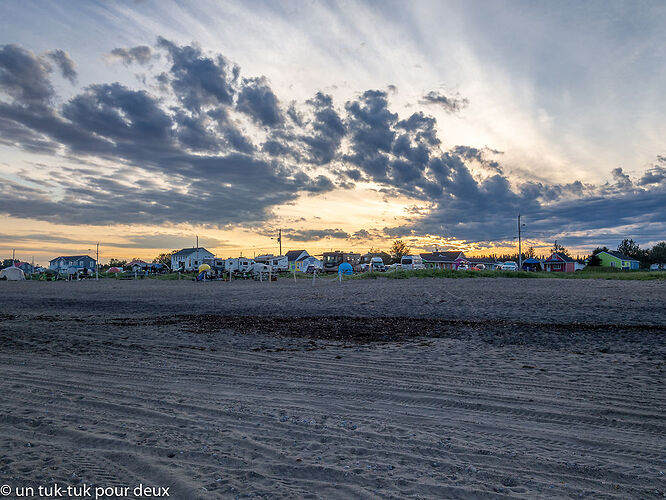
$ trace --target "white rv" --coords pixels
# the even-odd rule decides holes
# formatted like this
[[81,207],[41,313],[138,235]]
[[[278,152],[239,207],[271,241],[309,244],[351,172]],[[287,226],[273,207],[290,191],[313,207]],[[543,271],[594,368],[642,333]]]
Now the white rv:
[[240,273],[245,273],[249,271],[254,262],[252,259],[241,257],[237,258],[230,258],[226,260],[224,266],[225,272]]
[[402,257],[400,265],[403,270],[415,270],[424,269],[425,267],[423,263],[422,258],[418,255],[407,255]]
[[277,256],[271,254],[267,255],[263,255],[257,256],[254,259],[255,262],[264,264],[269,266],[272,268],[272,272],[285,272],[289,270],[289,262],[287,256]]

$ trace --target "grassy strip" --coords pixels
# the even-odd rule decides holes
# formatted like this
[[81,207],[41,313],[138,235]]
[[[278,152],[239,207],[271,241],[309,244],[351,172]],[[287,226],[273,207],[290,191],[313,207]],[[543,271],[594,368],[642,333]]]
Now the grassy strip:
[[494,271],[490,270],[476,271],[460,271],[445,269],[426,269],[424,270],[406,271],[402,270],[385,272],[368,272],[354,275],[348,279],[376,279],[380,278],[391,279],[424,278],[476,278],[480,277],[495,278],[499,277],[525,279],[551,278],[568,279],[595,279],[618,280],[666,280],[666,272],[628,271],[597,269],[585,270],[573,273],[560,273],[505,271]]

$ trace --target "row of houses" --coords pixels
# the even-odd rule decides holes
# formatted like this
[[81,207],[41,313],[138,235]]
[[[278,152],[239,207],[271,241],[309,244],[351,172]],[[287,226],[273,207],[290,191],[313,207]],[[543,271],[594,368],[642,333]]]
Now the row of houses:
[[[455,252],[442,252],[420,253],[425,268],[452,269],[456,270],[462,268],[476,267],[493,270],[501,267],[504,263],[491,258],[485,258],[465,257],[463,252],[453,251]],[[527,258],[522,264],[522,269],[526,271],[571,272],[582,270],[585,266],[564,253],[555,252],[546,259]],[[600,260],[600,266],[625,270],[638,270],[640,265],[639,261],[615,251],[602,251],[597,256]],[[662,268],[656,265],[654,270]]]
[[311,266],[321,269],[322,261],[311,255],[305,250],[292,250],[283,255],[276,256],[272,254],[259,255],[251,259],[241,257],[237,258],[223,259],[216,258],[213,253],[202,247],[192,247],[183,249],[171,255],[171,267],[172,271],[191,272],[197,270],[202,264],[208,264],[214,269],[236,270],[240,271],[254,263],[258,263],[266,265],[278,272],[295,271],[305,272]]
[[[260,255],[253,258],[223,259],[216,258],[213,253],[202,247],[183,248],[171,255],[171,271],[191,272],[197,270],[201,264],[209,264],[212,268],[221,269],[240,268],[253,262],[267,265],[275,271],[304,272],[313,268],[321,270],[323,266],[323,261],[309,254],[306,250],[292,250],[283,255],[276,256],[271,254]],[[482,257],[466,257],[462,251],[441,251],[420,254],[424,267],[435,269],[453,269],[476,267],[492,270],[500,268],[504,263],[492,258]],[[528,258],[523,263],[523,270],[530,271],[563,272],[573,272],[585,266],[563,253],[554,253],[547,259]],[[58,256],[49,262],[49,269],[64,275],[85,272],[92,272],[96,269],[97,261],[88,255]],[[640,264],[637,260],[610,249],[597,254],[603,267],[615,268],[625,270],[638,270]],[[140,260],[134,260],[126,265],[126,271],[155,273],[167,270],[163,264],[151,263]],[[359,265],[377,254],[344,254],[353,256],[353,265]],[[17,261],[16,266],[22,269],[26,274],[32,274],[35,270],[31,264]],[[654,269],[666,269],[666,264],[656,264]]]

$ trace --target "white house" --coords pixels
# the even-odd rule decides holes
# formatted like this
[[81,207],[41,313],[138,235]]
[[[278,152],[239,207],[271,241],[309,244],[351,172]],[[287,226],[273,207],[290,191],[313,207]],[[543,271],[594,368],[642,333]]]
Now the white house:
[[215,255],[204,248],[198,247],[200,248],[189,248],[183,249],[175,253],[171,257],[171,268],[173,272],[177,271],[190,272],[198,269],[199,265],[203,264],[205,259],[213,259]]

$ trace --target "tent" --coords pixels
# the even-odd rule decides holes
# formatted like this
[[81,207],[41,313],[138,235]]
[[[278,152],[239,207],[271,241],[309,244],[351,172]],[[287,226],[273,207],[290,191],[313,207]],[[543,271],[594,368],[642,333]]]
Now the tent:
[[344,262],[338,266],[338,273],[340,274],[349,275],[353,274],[353,268],[351,264],[347,262]]
[[542,271],[542,268],[541,261],[535,258],[528,258],[523,262],[522,267],[523,265],[523,270],[528,271]]
[[20,269],[16,267],[11,266],[4,269],[0,270],[0,279],[4,278],[9,281],[16,281],[25,280],[25,276],[24,272]]

